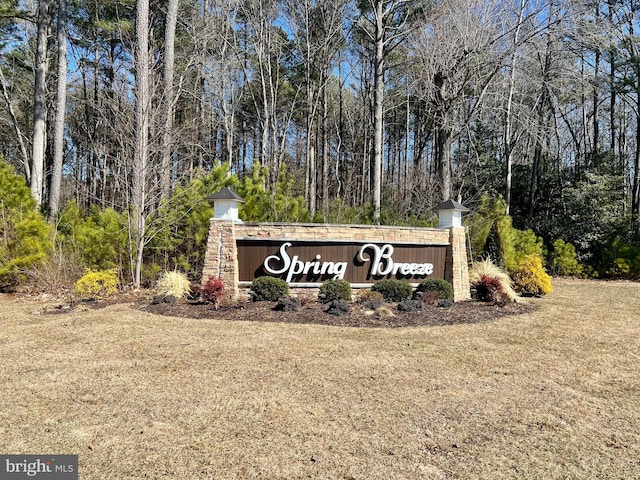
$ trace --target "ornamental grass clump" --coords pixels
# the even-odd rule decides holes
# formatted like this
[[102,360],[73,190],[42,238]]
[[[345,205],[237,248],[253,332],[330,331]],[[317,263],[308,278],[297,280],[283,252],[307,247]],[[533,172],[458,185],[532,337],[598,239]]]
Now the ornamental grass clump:
[[191,287],[189,279],[184,273],[176,271],[172,271],[168,272],[164,272],[159,279],[155,288],[155,292],[158,296],[167,297],[174,297],[175,299],[179,299],[185,297],[190,293]]
[[489,258],[481,261],[474,263],[469,272],[469,277],[473,296],[479,300],[503,304],[509,301],[518,301],[519,296],[513,288],[510,276],[501,268],[495,265]]

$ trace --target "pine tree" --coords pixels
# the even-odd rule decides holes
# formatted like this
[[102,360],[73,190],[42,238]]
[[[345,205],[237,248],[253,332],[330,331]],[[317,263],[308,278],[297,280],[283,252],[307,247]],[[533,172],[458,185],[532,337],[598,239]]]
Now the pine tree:
[[12,167],[0,159],[0,288],[14,284],[18,282],[26,269],[42,261],[46,258],[51,245],[50,228],[38,209],[29,189],[23,178],[15,173]]

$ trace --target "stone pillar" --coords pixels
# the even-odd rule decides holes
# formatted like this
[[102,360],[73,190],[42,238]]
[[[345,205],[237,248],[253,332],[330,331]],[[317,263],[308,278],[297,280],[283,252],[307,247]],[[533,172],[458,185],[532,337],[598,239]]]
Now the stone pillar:
[[221,278],[224,284],[224,295],[221,303],[225,302],[232,303],[237,301],[239,293],[238,285],[239,279],[235,225],[233,220],[212,218],[210,222],[210,227],[205,255],[203,272],[202,277],[202,285],[205,284],[210,276]]
[[452,282],[454,293],[454,301],[470,300],[470,287],[466,244],[466,231],[464,227],[449,227],[449,234],[450,250],[452,273]]

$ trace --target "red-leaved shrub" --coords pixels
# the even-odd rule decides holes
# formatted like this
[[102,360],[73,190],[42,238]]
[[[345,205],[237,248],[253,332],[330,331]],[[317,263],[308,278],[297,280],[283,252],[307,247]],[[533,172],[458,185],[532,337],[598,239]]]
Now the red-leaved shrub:
[[473,283],[472,287],[475,291],[475,294],[478,300],[487,302],[491,302],[502,305],[508,301],[508,296],[504,288],[500,279],[496,277],[483,274],[478,281]]
[[213,304],[217,308],[222,297],[224,290],[224,284],[221,278],[212,276],[209,276],[206,283],[202,287],[200,292],[202,300],[208,303]]

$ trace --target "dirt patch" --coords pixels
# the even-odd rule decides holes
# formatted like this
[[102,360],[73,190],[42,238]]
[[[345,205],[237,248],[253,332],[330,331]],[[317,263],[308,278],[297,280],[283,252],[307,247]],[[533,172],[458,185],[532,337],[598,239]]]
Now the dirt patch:
[[458,302],[446,307],[426,305],[418,312],[402,312],[397,309],[397,305],[389,304],[375,311],[367,310],[357,304],[351,304],[350,314],[339,316],[327,313],[329,306],[315,301],[303,300],[301,308],[297,311],[274,311],[275,304],[268,302],[245,302],[216,309],[212,305],[187,301],[176,304],[141,304],[140,308],[145,311],[160,315],[201,319],[216,319],[234,321],[251,321],[305,324],[317,324],[335,326],[396,328],[400,327],[437,326],[476,323],[490,321],[504,316],[532,312],[536,307],[530,303],[517,303],[501,306],[473,301]]

